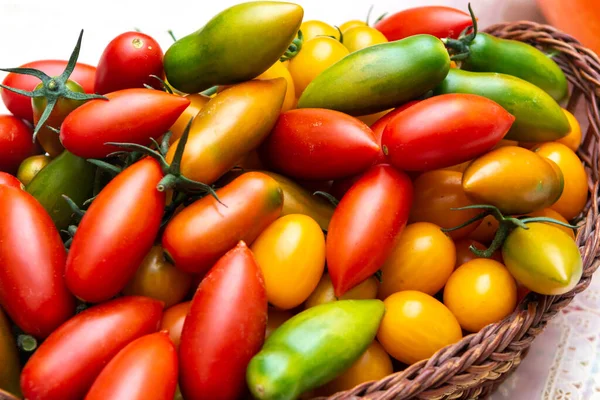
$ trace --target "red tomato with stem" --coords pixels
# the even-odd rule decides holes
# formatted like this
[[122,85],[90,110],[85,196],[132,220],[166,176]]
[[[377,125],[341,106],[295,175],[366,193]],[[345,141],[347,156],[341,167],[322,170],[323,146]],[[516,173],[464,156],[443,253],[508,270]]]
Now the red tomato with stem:
[[380,149],[370,128],[360,120],[340,112],[326,109],[296,109],[281,114],[273,130],[262,146],[261,153],[263,157],[275,170],[295,178],[317,180],[327,180],[355,175],[369,168],[376,159]]
[[0,213],[1,217],[0,232],[0,304],[15,323],[25,332],[38,338],[44,338],[74,314],[75,308],[75,300],[66,287],[63,276],[66,257],[66,251],[53,221],[39,202],[26,191],[5,185],[0,185]]
[[186,302],[175,305],[169,308],[164,312],[160,327],[160,331],[167,331],[176,349],[179,349],[181,339],[181,335],[184,323],[191,306],[191,301]]
[[107,94],[108,101],[100,99],[89,101],[76,109],[67,116],[61,126],[60,135],[60,140],[64,147],[72,153],[83,158],[102,158],[115,151],[122,150],[114,146],[106,146],[105,142],[123,142],[147,145],[151,144],[151,138],[157,139],[165,133],[173,124],[190,103],[189,99],[157,90],[141,89],[125,89]]
[[[33,141],[32,136],[32,129],[24,122],[15,116],[9,115],[0,115],[0,171],[8,172],[12,174],[17,172],[19,166],[23,160],[32,155],[36,154],[37,147]],[[31,102],[29,106],[31,110]]]
[[388,16],[375,24],[375,28],[384,34],[388,41],[393,41],[419,34],[429,34],[441,38],[451,37],[456,39],[465,28],[472,25],[472,19],[468,13],[450,7],[438,6],[425,6],[407,9]]
[[4,172],[0,172],[0,185],[4,185],[14,187],[20,189],[24,189],[24,185],[14,176],[8,173]]
[[[381,142],[384,130],[389,121],[402,112],[408,108],[420,102],[416,99],[415,101],[411,101],[401,106],[386,114],[375,122],[371,127],[377,142],[381,146]],[[387,163],[386,157],[382,149],[376,162],[378,164]]]
[[90,308],[75,316],[57,329],[43,342],[24,367],[21,376],[21,385],[24,396],[29,400],[78,400],[83,398],[106,364],[122,349],[133,340],[156,331],[159,325],[162,314],[162,303],[149,298],[132,296],[119,298]]
[[158,42],[148,35],[138,32],[127,32],[119,35],[110,42],[104,50],[98,64],[95,82],[95,91],[101,95],[123,89],[134,88],[143,88],[145,84],[156,86],[159,82],[149,75],[154,75],[162,78],[164,74],[163,67],[163,52]]
[[251,358],[260,350],[265,337],[267,317],[267,298],[263,276],[249,248],[242,240],[237,246],[222,257],[214,266],[200,285],[192,301],[191,309],[185,321],[181,338],[180,353],[180,386],[184,398],[200,400],[238,399],[243,394],[246,386],[246,368]]
[[114,178],[99,194],[86,212],[73,238],[66,265],[65,276],[68,288],[78,297],[88,302],[101,302],[109,299],[119,293],[134,275],[138,267],[146,255],[151,249],[159,229],[164,211],[166,195],[155,188],[164,175],[158,162],[149,157],[136,162]]
[[[6,107],[11,113],[17,117],[33,123],[33,114],[31,98],[4,89],[0,89],[2,99]],[[82,63],[77,63],[74,70],[69,79],[76,82],[83,87],[85,93],[94,93],[94,86],[96,71],[96,67]],[[32,68],[40,70],[48,75],[52,77],[61,75],[67,65],[67,60],[41,60],[24,64],[20,68]],[[40,83],[39,79],[33,76],[13,73],[9,73],[1,84],[14,88],[29,91],[33,91],[36,86]]]
[[382,138],[382,148],[390,164],[405,171],[426,171],[448,167],[470,160],[490,150],[503,138],[516,118],[498,104],[484,97],[470,94],[445,94],[424,100],[392,118],[385,127]]
[[93,384],[84,400],[92,400],[123,399],[132,400],[173,400],[177,386],[178,372],[178,364],[177,351],[166,332],[158,332],[138,338],[123,348],[104,368]]
[[394,248],[396,237],[403,229],[408,219],[413,197],[413,190],[410,177],[388,165],[376,165],[363,174],[344,196],[337,207],[331,220],[327,237],[326,254],[328,268],[337,298],[372,275],[379,269]]

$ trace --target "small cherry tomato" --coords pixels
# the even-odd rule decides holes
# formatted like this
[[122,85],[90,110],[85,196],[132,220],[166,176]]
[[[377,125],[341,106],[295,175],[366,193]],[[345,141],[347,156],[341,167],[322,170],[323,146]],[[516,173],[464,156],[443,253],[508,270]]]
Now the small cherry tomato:
[[278,310],[271,307],[268,311],[265,339],[269,337],[276,329],[289,319],[294,316],[293,312],[289,310]]
[[378,44],[385,43],[388,41],[382,33],[376,29],[369,26],[357,26],[346,30],[348,31],[343,32],[343,45],[348,49],[350,53]]
[[10,115],[0,115],[0,171],[7,172],[12,174],[16,173],[22,161],[28,157],[34,155],[36,151],[36,146],[32,140],[32,129],[26,123],[14,116]]
[[322,36],[330,36],[339,42],[340,36],[338,30],[332,26],[324,22],[316,20],[303,21],[300,27],[303,35],[303,40],[306,42],[314,38]]
[[28,185],[39,172],[52,161],[52,158],[46,155],[36,155],[27,158],[20,163],[17,173],[17,177],[24,185]]
[[365,21],[357,20],[352,20],[345,22],[339,26],[340,29],[343,34],[348,30],[355,27],[363,26],[367,26],[366,22]]
[[203,107],[209,102],[211,98],[200,93],[195,94],[189,94],[184,96],[191,102],[188,106],[178,118],[169,130],[173,133],[170,139],[170,144],[172,144],[182,136],[185,129],[190,120],[196,117]]
[[276,61],[268,70],[264,72],[255,79],[262,80],[266,80],[275,79],[281,77],[285,79],[287,84],[286,92],[283,104],[280,112],[285,112],[294,108],[296,103],[296,93],[293,80],[291,75],[288,69],[284,67],[281,61]]
[[[470,249],[471,246],[473,246],[477,249],[481,250],[485,250],[486,246],[481,243],[471,239],[465,238],[455,241],[456,253],[456,258],[455,269],[466,263],[470,261],[478,258]],[[491,259],[501,262],[503,261],[500,251],[495,251],[492,256]]]
[[508,270],[500,263],[494,260],[481,258],[470,261],[459,267],[450,277],[444,289],[444,303],[454,315],[463,329],[472,332],[477,332],[488,324],[498,322],[510,314],[517,305],[517,289],[515,281]]
[[498,220],[492,215],[487,215],[481,222],[478,227],[469,234],[469,238],[481,243],[486,244],[490,244],[495,236],[499,226]]
[[322,277],[315,289],[307,299],[303,307],[306,309],[322,304],[340,300],[346,300],[355,299],[359,300],[366,299],[375,299],[377,296],[379,286],[379,282],[376,277],[372,276],[346,292],[345,294],[338,298],[335,295],[334,289],[329,274],[325,273]]
[[20,189],[24,189],[24,185],[14,176],[5,172],[0,172],[0,185],[12,186],[13,187]]
[[432,295],[436,294],[445,284],[454,269],[456,256],[456,251],[453,241],[443,232],[439,226],[426,222],[419,222],[407,225],[398,238],[394,249],[381,268],[382,274],[382,281],[379,293],[379,298],[384,299],[396,292],[407,290],[417,290]]
[[[556,211],[551,208],[547,208],[533,212],[527,214],[527,216],[532,217],[546,217],[554,219],[564,223],[568,225],[568,220]],[[575,234],[572,228],[551,223],[546,223],[561,230],[569,235],[573,239],[575,239]]]
[[459,341],[463,337],[460,325],[456,318],[446,306],[434,298],[421,292],[411,290],[394,293],[384,301],[386,312],[380,325],[377,338],[388,354],[400,361],[409,365],[421,360],[428,358],[441,348]]
[[556,141],[565,145],[575,152],[579,147],[581,143],[582,139],[582,134],[580,125],[574,115],[564,108],[563,111],[569,123],[571,129],[569,133],[565,136],[557,140]]
[[161,322],[159,330],[168,332],[170,338],[177,349],[179,349],[181,339],[181,335],[184,323],[191,306],[191,301],[180,303],[165,310]]

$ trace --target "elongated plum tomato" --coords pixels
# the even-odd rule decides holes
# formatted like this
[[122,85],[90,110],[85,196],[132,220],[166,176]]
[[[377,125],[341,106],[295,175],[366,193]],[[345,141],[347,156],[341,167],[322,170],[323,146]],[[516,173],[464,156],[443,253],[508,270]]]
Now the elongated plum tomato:
[[412,202],[413,194],[412,184],[408,176],[388,165],[376,165],[367,171],[350,189],[341,200],[335,211],[329,226],[326,249],[328,270],[335,290],[335,295],[339,297],[349,290],[374,274],[381,266],[394,248],[396,237],[403,229],[407,222]]
[[163,66],[163,53],[158,42],[151,37],[140,32],[127,32],[119,35],[110,42],[104,50],[98,64],[95,82],[95,93],[104,94],[130,88],[143,88],[144,83],[155,87],[159,82],[149,76],[154,75],[160,78],[164,77]]
[[194,296],[189,314],[185,321],[181,339],[180,352],[180,385],[184,398],[201,400],[228,399],[238,399],[244,392],[247,366],[251,358],[260,350],[265,337],[267,316],[267,297],[262,273],[247,245],[242,241],[225,255],[216,263],[202,282]]
[[[406,103],[403,105],[384,115],[372,124],[371,127],[377,142],[380,147],[381,148],[381,143],[384,130],[388,122],[390,121],[396,116],[408,108],[418,103],[419,103],[418,99]],[[381,150],[378,157],[376,164],[387,163],[386,157],[382,149]]]
[[23,190],[5,185],[0,185],[0,214],[2,218],[0,225],[0,296],[0,304],[15,323],[25,332],[39,338],[45,338],[61,324],[73,315],[75,308],[74,298],[68,291],[63,278],[66,253],[59,234],[51,218],[35,198]]
[[178,268],[184,271],[201,274],[207,272],[216,261],[241,240],[251,244],[268,225],[279,217],[283,204],[283,193],[281,188],[273,178],[259,172],[250,172],[242,175],[216,192],[222,204],[211,196],[204,197],[184,209],[167,224],[162,239],[163,248]]
[[173,400],[177,385],[178,369],[177,351],[166,332],[157,332],[138,338],[123,348],[106,366],[95,381],[84,400],[101,400],[114,399],[145,400],[149,399],[160,400]]
[[0,172],[0,185],[4,185],[11,186],[16,188],[23,189],[24,187],[22,183],[14,176],[5,172]]
[[186,95],[185,97],[191,101],[189,105],[178,118],[169,130],[173,133],[170,139],[170,144],[172,144],[182,136],[185,129],[190,120],[195,118],[203,107],[209,102],[211,98],[200,93]]
[[380,149],[369,127],[358,119],[337,111],[324,109],[308,109],[292,110],[281,114],[273,130],[262,146],[261,153],[269,164],[276,170],[293,177],[302,179],[327,180],[354,175],[367,169],[376,159]]
[[[33,123],[33,112],[31,102],[31,98],[5,89],[0,89],[2,99],[8,110],[17,117]],[[76,82],[83,87],[85,93],[94,93],[94,87],[96,67],[82,63],[77,63],[69,79]],[[23,64],[20,68],[32,68],[40,70],[51,76],[59,76],[65,69],[67,65],[67,60],[40,60]],[[2,83],[7,86],[18,89],[32,91],[40,83],[39,79],[33,76],[13,73],[9,73]]]
[[26,158],[35,154],[36,147],[32,140],[32,129],[22,121],[14,116],[10,115],[0,115],[0,171],[8,172],[12,174],[16,173],[19,166]]
[[156,190],[156,186],[163,176],[161,168],[157,161],[148,157],[137,162],[115,177],[99,194],[86,212],[78,228],[71,245],[65,271],[67,286],[78,297],[88,302],[99,302],[107,300],[119,293],[133,276],[142,261],[151,248],[159,229],[165,206],[165,193]]
[[138,338],[156,331],[162,315],[162,304],[158,301],[143,297],[130,296],[120,298],[90,308],[72,318],[51,334],[41,345],[26,364],[21,375],[21,385],[25,398],[32,400],[75,400],[82,399],[104,367],[117,353],[129,343]]
[[453,8],[441,6],[425,6],[407,9],[388,16],[375,24],[375,28],[384,34],[389,41],[399,40],[407,37],[419,34],[429,34],[441,38],[446,38],[448,37],[457,38],[464,29],[473,23],[469,14]]
[[108,101],[100,99],[89,101],[69,114],[61,125],[60,140],[64,147],[72,153],[83,158],[101,158],[120,149],[114,146],[105,146],[105,142],[123,142],[147,145],[151,143],[150,137],[156,139],[164,134],[191,102],[186,98],[156,90],[140,89],[125,89],[107,94]]
[[186,302],[175,305],[169,308],[164,312],[160,327],[160,331],[167,331],[176,349],[179,349],[182,331],[185,320],[191,306],[191,301]]
[[447,167],[467,161],[492,149],[506,135],[515,118],[496,103],[482,96],[466,94],[447,94],[430,98],[412,106],[390,120],[385,127],[382,138],[382,148],[390,163],[397,168],[408,171],[425,171]]

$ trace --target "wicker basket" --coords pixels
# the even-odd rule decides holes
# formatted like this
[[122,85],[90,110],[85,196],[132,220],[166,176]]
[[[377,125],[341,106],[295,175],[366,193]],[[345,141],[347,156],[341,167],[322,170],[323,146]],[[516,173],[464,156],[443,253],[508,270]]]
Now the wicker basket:
[[335,400],[434,399],[471,399],[484,398],[495,390],[518,366],[527,353],[529,346],[554,315],[570,303],[573,297],[588,287],[593,273],[600,264],[600,225],[598,203],[600,144],[600,58],[590,50],[585,48],[574,38],[550,26],[527,21],[494,25],[486,30],[495,36],[527,42],[546,50],[555,49],[561,52],[555,59],[566,75],[573,88],[567,109],[574,110],[580,100],[586,102],[586,110],[589,126],[578,154],[585,164],[590,195],[585,211],[580,217],[579,223],[586,223],[577,233],[577,240],[583,259],[584,272],[580,282],[571,292],[558,296],[546,296],[529,294],[509,317],[498,323],[487,326],[477,333],[465,337],[458,343],[445,347],[428,359],[412,365],[379,381],[362,384],[349,391],[337,393],[327,399]]

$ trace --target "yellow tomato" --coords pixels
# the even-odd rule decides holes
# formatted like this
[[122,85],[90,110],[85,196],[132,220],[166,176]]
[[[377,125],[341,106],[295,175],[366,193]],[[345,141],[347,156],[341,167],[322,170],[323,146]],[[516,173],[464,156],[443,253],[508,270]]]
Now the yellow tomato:
[[488,215],[483,219],[478,227],[474,231],[469,234],[469,238],[485,244],[491,243],[499,227],[499,223],[497,219],[490,215]]
[[370,126],[374,124],[375,122],[388,113],[394,109],[388,109],[390,110],[385,110],[380,112],[366,115],[357,117],[359,119],[366,124]]
[[297,98],[301,95],[304,90],[313,79],[330,66],[349,54],[348,50],[338,41],[329,37],[316,37],[318,38],[304,42],[301,50],[295,57],[290,60],[289,71],[293,79]]
[[396,359],[406,364],[412,364],[418,361],[428,358],[441,348],[459,341],[462,337],[461,328],[456,318],[446,306],[431,296],[417,291],[402,291],[392,295],[384,301],[386,311],[382,320],[377,336],[378,340],[384,348],[386,352]]
[[[527,214],[528,216],[535,217],[546,217],[554,219],[564,223],[568,223],[568,221],[560,214],[554,210],[550,208],[546,208],[541,210]],[[573,229],[563,226],[556,224],[550,223],[546,223],[553,226],[563,231],[569,235],[573,239],[575,239],[575,235]]]
[[301,23],[300,30],[302,31],[304,43],[314,38],[324,36],[330,36],[335,38],[335,40],[339,41],[340,35],[338,30],[332,26],[324,22],[316,20],[311,20]]
[[444,303],[454,315],[464,329],[471,332],[476,332],[488,324],[500,321],[515,309],[517,302],[517,288],[515,280],[507,269],[499,262],[489,259],[475,259],[464,264],[455,271],[447,282],[444,291]]
[[447,235],[442,232],[440,227],[434,224],[426,222],[419,222],[408,225],[399,236],[395,248],[382,267],[382,281],[379,293],[379,298],[384,299],[396,292],[407,290],[417,290],[432,295],[438,292],[444,285],[454,270],[456,255],[454,243]]
[[[330,277],[326,272],[322,277],[317,286],[305,302],[305,308],[307,309],[322,304],[332,302],[338,300],[335,296],[333,286]],[[340,300],[357,299],[372,299],[376,298],[379,285],[379,281],[375,277],[371,277],[348,291],[343,295],[339,299]]]
[[343,34],[348,30],[355,27],[366,26],[367,26],[366,22],[358,20],[350,20],[341,24],[339,28]]
[[563,144],[572,150],[576,152],[581,143],[582,139],[582,134],[580,125],[574,115],[564,108],[563,111],[569,123],[571,129],[568,135],[556,141]]
[[260,75],[255,79],[264,80],[273,79],[277,78],[282,77],[286,80],[287,86],[286,94],[284,100],[281,111],[284,112],[294,108],[296,101],[295,96],[296,98],[294,83],[291,75],[289,71],[283,64],[281,61],[277,61],[267,70]]
[[391,360],[389,356],[378,342],[374,341],[357,361],[341,375],[317,390],[318,395],[327,396],[331,395],[337,392],[348,390],[362,383],[381,379],[393,373],[393,368]]
[[550,208],[556,211],[568,220],[575,218],[583,209],[587,201],[588,190],[587,179],[587,175],[581,161],[573,151],[563,144],[555,142],[547,142],[533,150],[539,155],[555,162],[562,172],[564,179],[564,188],[561,196]]
[[288,310],[278,310],[273,308],[269,308],[268,313],[266,330],[265,339],[269,337],[276,329],[289,319],[294,316],[294,313]]
[[198,93],[199,94],[193,94],[185,95],[185,97],[189,99],[190,103],[188,106],[179,117],[171,127],[170,130],[172,133],[170,140],[171,145],[173,143],[182,136],[185,129],[190,120],[196,116],[200,111],[208,102],[211,98],[202,94]]
[[351,53],[374,45],[388,42],[387,38],[382,33],[376,29],[368,26],[357,26],[347,30],[347,31],[343,33],[343,44]]
[[325,239],[322,231],[318,223],[308,216],[299,214],[291,214],[280,218],[267,227],[252,244],[251,249],[264,275],[267,297],[270,303],[280,309],[290,309],[299,305],[307,299],[317,286],[323,273],[325,262]]
[[519,144],[518,142],[513,140],[503,139],[504,140],[500,140],[494,147],[494,149],[496,148],[512,146],[518,146]]

